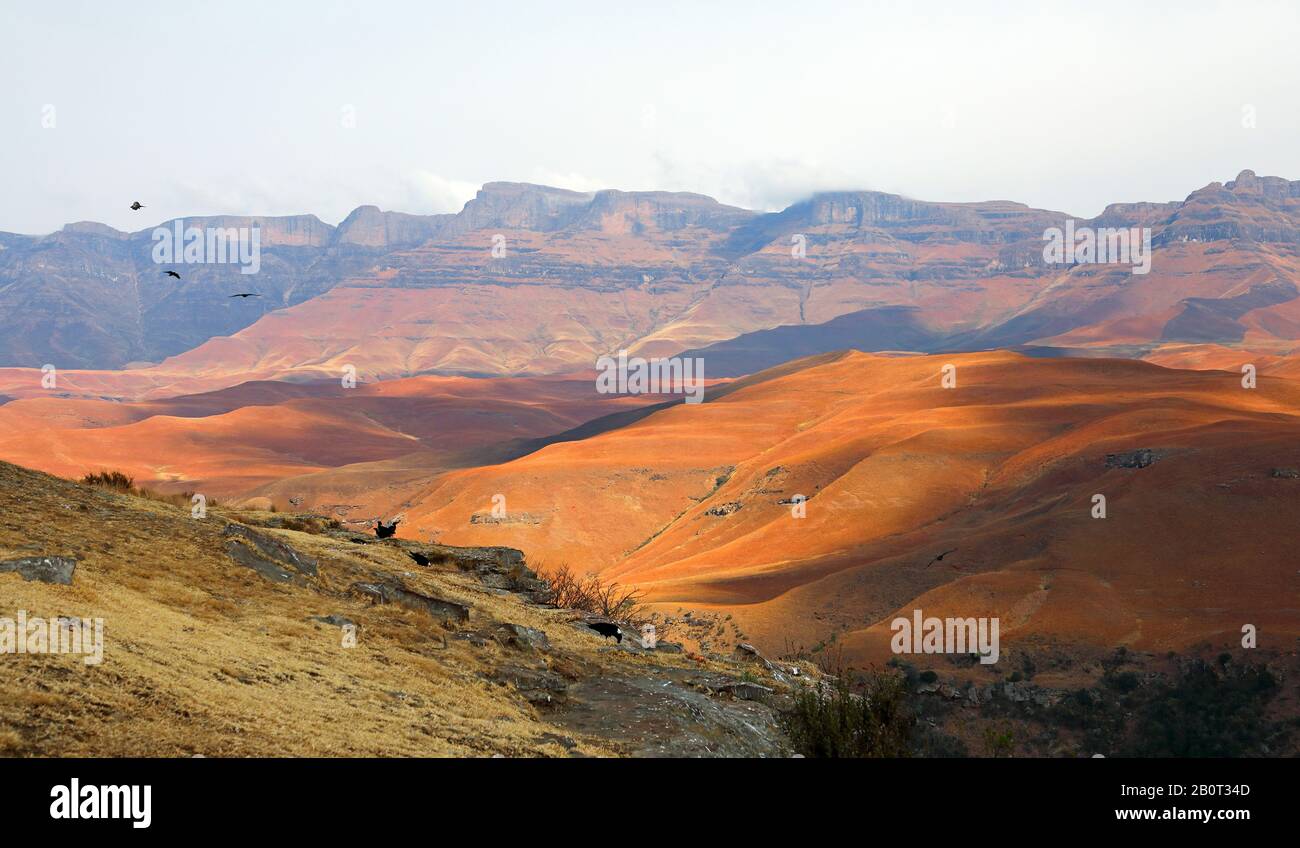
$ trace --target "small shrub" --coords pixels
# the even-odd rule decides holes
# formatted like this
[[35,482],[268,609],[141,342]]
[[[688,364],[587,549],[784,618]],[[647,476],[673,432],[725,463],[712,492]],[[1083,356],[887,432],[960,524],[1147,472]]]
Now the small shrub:
[[1266,667],[1253,665],[1220,667],[1197,659],[1188,665],[1175,680],[1155,687],[1138,712],[1135,730],[1125,754],[1141,757],[1231,757],[1258,756],[1265,750],[1279,749],[1287,736],[1286,729],[1266,718],[1266,706],[1279,692],[1277,680]]
[[1001,758],[1010,757],[1014,749],[1014,740],[1013,733],[1008,725],[1001,728],[990,726],[984,729],[984,743],[987,756],[995,758]]
[[[145,499],[189,508],[191,505],[194,492],[163,494],[144,487],[137,487],[132,477],[118,470],[106,471],[85,474],[79,481],[84,485],[94,486]],[[216,507],[218,502],[210,497],[206,502],[206,507]]]
[[643,593],[638,590],[622,588],[617,582],[606,583],[597,575],[578,576],[566,563],[552,571],[543,572],[539,566],[539,575],[548,581],[550,588],[548,601],[555,606],[572,609],[638,625],[649,620],[644,614],[644,608],[640,601]]
[[315,515],[286,515],[281,520],[282,526],[286,529],[317,535],[323,534],[328,530],[341,528],[341,523],[337,518]]
[[1131,692],[1138,688],[1140,682],[1138,676],[1133,672],[1128,671],[1124,672],[1106,674],[1103,679],[1106,684],[1120,693],[1123,694]]
[[135,490],[133,478],[118,470],[107,470],[96,473],[88,473],[82,477],[81,484],[90,485],[126,493],[130,493]]
[[830,687],[812,687],[795,694],[793,708],[781,717],[784,728],[796,750],[808,757],[839,758],[885,758],[910,756],[909,745],[915,725],[915,718],[906,702],[906,683],[903,674],[873,670],[860,682],[861,692],[854,692],[847,675],[840,675]]

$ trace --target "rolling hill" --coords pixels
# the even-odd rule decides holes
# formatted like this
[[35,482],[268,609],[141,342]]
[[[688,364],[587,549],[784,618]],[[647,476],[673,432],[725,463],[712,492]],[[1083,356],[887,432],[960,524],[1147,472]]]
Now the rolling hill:
[[[556,443],[502,465],[450,471],[406,513],[405,533],[455,544],[516,546],[547,567],[563,563],[641,587],[665,610],[680,606],[726,612],[766,650],[836,638],[855,659],[888,659],[886,623],[900,610],[929,609],[1002,617],[1004,640],[1044,639],[1160,651],[1238,640],[1243,623],[1253,623],[1276,644],[1290,645],[1300,632],[1295,605],[1300,578],[1279,528],[1300,517],[1296,475],[1300,473],[1300,383],[1264,376],[1255,390],[1242,388],[1240,373],[1174,370],[1125,360],[1030,358],[1004,352],[894,357],[847,352],[798,361],[734,382],[696,406],[677,404],[588,439]],[[941,388],[943,366],[956,366],[956,388]],[[1094,494],[1106,497],[1107,516],[1093,519]],[[496,495],[504,496],[509,515],[492,518]],[[806,518],[794,518],[794,496],[805,495]]]

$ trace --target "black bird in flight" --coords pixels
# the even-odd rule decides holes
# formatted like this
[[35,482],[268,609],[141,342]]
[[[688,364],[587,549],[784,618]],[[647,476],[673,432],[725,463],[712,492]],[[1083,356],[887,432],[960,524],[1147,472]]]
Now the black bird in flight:
[[255,296],[260,297],[260,294],[252,293],[239,293],[230,295],[231,298],[246,298]]
[[137,201],[134,201],[129,208],[134,211],[137,211],[145,207]]
[[390,538],[394,536],[400,519],[395,519],[389,524],[384,524],[381,519],[376,519],[375,533],[378,538]]
[[178,279],[180,279],[180,275],[174,271],[169,270],[164,273],[168,276]]
[[942,561],[945,556],[950,553],[955,552],[956,549],[951,549],[940,554],[933,558],[925,567],[927,568],[935,562],[938,561]]

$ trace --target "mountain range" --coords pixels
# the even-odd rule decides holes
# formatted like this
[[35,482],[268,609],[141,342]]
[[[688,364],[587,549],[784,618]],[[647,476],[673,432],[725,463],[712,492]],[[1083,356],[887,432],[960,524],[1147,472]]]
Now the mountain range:
[[[558,373],[591,366],[597,356],[621,349],[653,356],[717,348],[719,376],[733,376],[852,341],[858,349],[965,350],[1029,346],[1070,353],[1175,359],[1214,346],[1261,355],[1287,354],[1300,339],[1300,289],[1296,288],[1300,219],[1300,183],[1244,171],[1232,181],[1207,185],[1180,202],[1114,204],[1090,220],[1010,202],[931,203],[870,191],[822,193],[775,214],[738,209],[692,193],[602,191],[587,193],[516,183],[489,183],[456,215],[417,216],[360,207],[335,228],[312,216],[187,218],[188,227],[260,227],[262,259],[258,273],[244,276],[235,264],[157,265],[151,257],[153,227],[127,234],[93,223],[72,224],[46,237],[0,234],[0,367],[143,371],[132,384],[217,388],[250,379],[332,378],[349,363],[370,380],[430,374],[501,375]],[[1150,227],[1154,254],[1149,275],[1114,264],[1046,264],[1044,231],[1073,219],[1078,227]],[[260,298],[231,299],[228,295],[249,289]]]

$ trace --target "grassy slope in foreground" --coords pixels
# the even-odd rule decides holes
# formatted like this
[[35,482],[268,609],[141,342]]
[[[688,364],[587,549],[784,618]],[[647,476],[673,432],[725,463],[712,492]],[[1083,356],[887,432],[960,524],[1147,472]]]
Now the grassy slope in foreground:
[[[367,544],[288,530],[255,530],[318,560],[318,576],[276,583],[230,559],[223,531],[233,521],[253,522],[258,516],[213,510],[201,521],[175,505],[94,489],[0,462],[0,561],[40,555],[74,555],[79,561],[71,586],[24,581],[18,573],[0,573],[0,616],[104,618],[104,662],[92,667],[73,655],[0,655],[0,756],[487,755],[780,754],[771,709],[758,703],[716,696],[733,674],[726,663],[694,661],[680,654],[626,652],[574,623],[574,612],[528,604],[518,595],[490,588],[451,562],[420,569],[397,543]],[[398,580],[413,590],[468,605],[469,621],[444,625],[422,612],[391,604],[372,606],[348,589],[356,581]],[[537,651],[503,644],[494,637],[503,622],[545,630],[551,648]],[[536,708],[516,681],[531,676],[568,689],[552,707]],[[335,613],[358,624],[358,646],[342,648],[340,628],[308,619]]]

